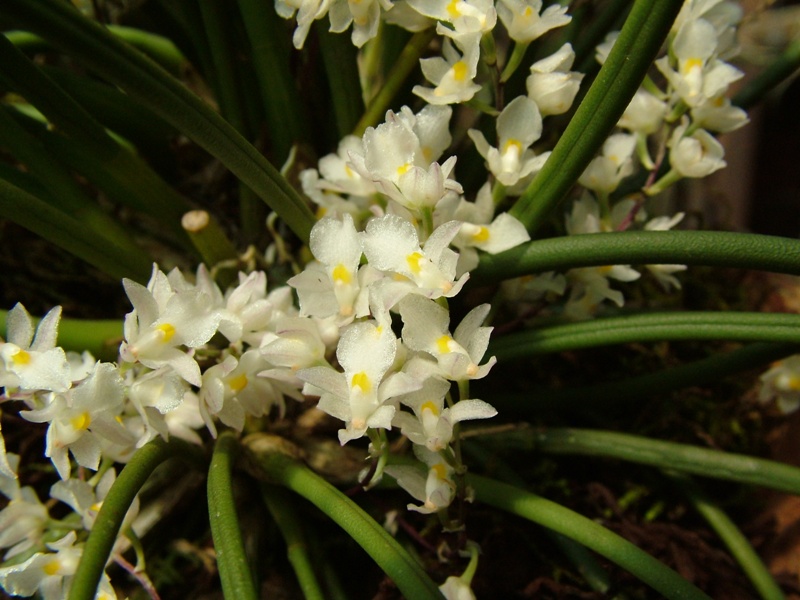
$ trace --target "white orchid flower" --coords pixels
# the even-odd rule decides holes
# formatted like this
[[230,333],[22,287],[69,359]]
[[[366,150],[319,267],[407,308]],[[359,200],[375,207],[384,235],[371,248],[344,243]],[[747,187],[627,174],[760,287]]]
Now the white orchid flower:
[[34,334],[33,320],[23,306],[18,303],[9,312],[7,316],[8,342],[0,342],[0,386],[6,387],[6,394],[12,396],[19,391],[24,397],[26,392],[42,391],[65,392],[71,385],[71,370],[64,350],[56,346],[57,330],[61,314],[61,307],[55,307],[48,312],[39,324]]
[[526,80],[526,86],[528,97],[535,101],[542,117],[566,113],[571,106],[579,90],[584,74],[576,71],[570,71],[575,59],[575,54],[571,44],[566,43],[556,52],[550,56],[535,62],[530,68],[530,74]]
[[492,356],[485,364],[479,365],[487,348],[492,327],[481,326],[490,308],[488,304],[480,305],[467,314],[451,336],[449,331],[450,313],[433,301],[412,293],[399,301],[400,312],[403,322],[402,338],[405,345],[412,350],[430,354],[438,361],[440,376],[455,381],[470,379],[478,379],[486,376],[497,360]]
[[485,158],[489,169],[499,182],[506,186],[512,186],[541,169],[550,153],[536,156],[530,146],[539,139],[542,133],[542,118],[536,103],[526,96],[518,96],[505,107],[497,119],[497,128],[498,148],[490,146],[482,132],[471,128],[468,133],[480,154]]

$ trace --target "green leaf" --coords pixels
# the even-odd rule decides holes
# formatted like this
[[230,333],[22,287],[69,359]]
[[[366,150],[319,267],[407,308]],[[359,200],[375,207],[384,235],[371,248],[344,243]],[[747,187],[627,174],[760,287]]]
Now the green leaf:
[[25,29],[42,36],[55,46],[76,58],[105,79],[115,84],[208,151],[224,164],[278,214],[302,240],[307,240],[315,219],[309,208],[298,194],[269,162],[229,124],[199,98],[146,57],[114,36],[98,24],[83,16],[70,5],[56,0],[8,0],[0,5],[0,14]]

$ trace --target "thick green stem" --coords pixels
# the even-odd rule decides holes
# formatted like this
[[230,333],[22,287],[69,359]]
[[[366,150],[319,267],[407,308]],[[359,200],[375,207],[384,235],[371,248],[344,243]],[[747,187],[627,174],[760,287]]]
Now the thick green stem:
[[719,506],[715,503],[687,476],[676,474],[672,474],[670,478],[677,482],[679,487],[687,497],[694,507],[710,525],[721,539],[764,600],[784,600],[785,596],[765,565],[743,533]]
[[422,567],[385,529],[345,495],[307,467],[298,458],[298,451],[288,445],[287,441],[265,434],[253,434],[244,439],[244,446],[248,450],[250,466],[255,476],[272,483],[280,484],[310,501],[348,533],[373,559],[395,583],[405,597],[420,600],[442,598],[438,588]]
[[474,488],[477,500],[536,523],[562,534],[586,546],[625,569],[668,599],[703,599],[708,600],[708,596],[673,570],[625,539],[590,519],[538,495],[483,477],[469,474],[468,482]]
[[[572,539],[552,530],[546,529],[555,543],[592,589],[602,593],[607,593],[611,587],[611,579],[607,571],[599,564],[594,555],[583,546]],[[464,446],[465,453],[485,470],[489,470],[495,478],[515,487],[524,489],[527,483],[510,464],[498,457],[496,452],[488,450],[471,439]]]
[[104,499],[89,536],[84,547],[80,562],[73,577],[68,596],[69,600],[94,600],[96,589],[117,537],[124,518],[133,500],[155,468],[171,456],[184,455],[192,462],[198,462],[202,460],[198,455],[200,450],[179,440],[164,442],[161,438],[157,438],[139,449],[120,473]]
[[[769,460],[738,454],[617,432],[570,428],[555,428],[535,429],[523,428],[517,430],[498,433],[498,441],[506,448],[535,451],[542,453],[614,458],[630,462],[718,479],[761,486],[794,494],[800,494],[800,468]],[[486,435],[481,438],[483,443],[490,444],[493,436]]]
[[499,361],[517,359],[538,354],[567,351],[621,343],[690,340],[723,340],[800,343],[800,315],[779,313],[688,311],[684,312],[658,312],[599,318],[589,321],[548,326],[519,332],[499,337],[490,343],[488,352],[496,355]]
[[40,0],[36,2],[25,0],[8,0],[0,5],[0,14],[24,28],[42,36],[55,46],[73,55],[98,74],[118,86],[189,137],[216,157],[275,210],[301,239],[306,241],[315,220],[312,213],[298,194],[269,162],[229,124],[199,98],[155,64],[122,42],[96,23],[84,17],[70,5],[56,0]]
[[289,492],[279,487],[263,484],[262,489],[262,496],[286,543],[288,559],[294,570],[304,596],[305,600],[323,600],[325,595],[317,579],[302,524],[295,509],[295,504],[293,498]]
[[250,572],[237,516],[237,511],[233,491],[232,467],[239,452],[239,444],[235,434],[229,430],[220,434],[215,445],[208,473],[207,490],[210,523],[224,597],[232,599],[254,600],[258,597],[253,578]]
[[617,40],[606,61],[543,168],[516,203],[510,212],[522,222],[530,232],[535,232],[544,222],[577,180],[616,124],[644,78],[668,33],[675,17],[683,4],[682,0],[636,0]]
[[677,264],[730,267],[800,275],[800,241],[791,238],[745,233],[706,231],[637,231],[576,235],[533,241],[496,255],[482,254],[479,268],[472,272],[471,279],[479,284],[485,284],[532,273],[592,266],[601,266],[617,264]]

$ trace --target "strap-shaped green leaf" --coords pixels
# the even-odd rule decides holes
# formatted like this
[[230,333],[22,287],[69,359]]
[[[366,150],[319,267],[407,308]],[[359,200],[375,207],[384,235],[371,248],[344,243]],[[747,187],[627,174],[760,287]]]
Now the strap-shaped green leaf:
[[200,145],[223,163],[277,213],[301,239],[307,240],[314,221],[313,215],[300,196],[265,158],[229,124],[198,97],[145,56],[121,41],[98,24],[84,17],[69,4],[55,0],[9,0],[0,4],[0,14],[19,26],[43,37],[54,46],[74,56],[105,79],[115,84]]
[[518,332],[498,337],[490,342],[488,352],[497,356],[499,361],[516,359],[538,354],[575,350],[622,343],[691,340],[722,340],[800,343],[800,315],[779,313],[688,311],[684,312],[656,312],[599,318],[588,321],[547,326]]
[[567,236],[533,241],[495,255],[481,254],[480,267],[471,273],[471,282],[480,284],[494,282],[518,276],[554,270],[561,271],[573,268],[622,264],[676,264],[729,267],[761,270],[787,274],[800,275],[800,240],[775,236],[743,233],[710,231],[630,231]]

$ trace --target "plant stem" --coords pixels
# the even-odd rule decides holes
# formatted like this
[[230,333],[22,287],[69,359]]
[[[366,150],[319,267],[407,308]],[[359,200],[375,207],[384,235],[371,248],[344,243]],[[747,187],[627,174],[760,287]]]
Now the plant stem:
[[790,238],[755,234],[711,231],[627,231],[566,236],[529,242],[495,255],[481,254],[480,267],[471,273],[471,280],[479,284],[487,284],[527,274],[582,267],[621,264],[677,264],[715,266],[760,270],[800,275],[800,241]]
[[477,500],[544,526],[568,537],[595,551],[628,571],[668,599],[708,599],[708,596],[673,570],[625,539],[590,519],[545,498],[509,485],[476,475],[468,475],[468,481],[475,490]]
[[577,180],[616,124],[641,83],[666,37],[677,14],[683,4],[682,0],[636,0],[615,44],[607,59],[544,166],[510,211],[533,233],[540,227]]
[[233,493],[232,469],[240,448],[235,434],[229,430],[220,434],[215,445],[208,473],[207,489],[209,518],[223,593],[226,598],[241,600],[254,600],[258,598],[252,574],[250,572],[237,516],[237,510]]
[[316,576],[302,524],[295,509],[293,497],[286,490],[279,487],[262,484],[261,489],[263,498],[286,543],[288,558],[298,579],[305,600],[324,600],[325,596]]
[[668,476],[673,480],[687,497],[694,507],[710,525],[721,539],[764,600],[784,600],[785,596],[780,588],[748,540],[741,531],[719,506],[713,502],[689,477],[680,474],[667,472]]
[[127,511],[139,491],[155,468],[168,458],[180,455],[192,462],[198,462],[200,450],[180,440],[174,440],[168,443],[159,437],[138,449],[120,473],[105,497],[83,550],[82,556],[72,580],[68,596],[69,600],[91,600],[95,598],[97,587]]
[[[543,453],[615,458],[620,460],[735,482],[761,486],[794,494],[800,494],[800,468],[770,460],[706,448],[617,432],[572,428],[522,428],[514,431],[503,431],[500,442],[507,448],[524,449]],[[492,443],[492,437],[488,435],[481,437],[482,443]]]
[[308,500],[339,525],[362,547],[395,583],[405,597],[420,600],[442,598],[438,588],[421,566],[386,530],[344,494],[299,461],[297,452],[283,439],[265,434],[253,434],[244,439],[243,444],[249,455],[249,463],[254,475],[262,480],[283,485]]
[[496,354],[498,361],[518,359],[537,354],[576,350],[600,346],[633,342],[646,342],[672,340],[727,340],[800,343],[800,315],[777,313],[688,311],[684,312],[656,312],[599,318],[588,321],[548,326],[502,336],[490,342],[488,353]]

